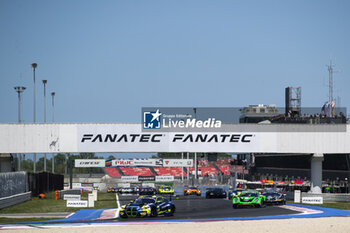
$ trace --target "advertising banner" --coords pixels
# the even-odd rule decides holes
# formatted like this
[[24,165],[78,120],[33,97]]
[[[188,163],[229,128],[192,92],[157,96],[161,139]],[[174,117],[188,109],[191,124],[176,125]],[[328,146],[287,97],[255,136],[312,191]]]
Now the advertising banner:
[[[108,124],[98,124],[94,125],[77,125],[77,142],[79,151],[122,152],[213,152],[252,152],[259,151],[259,146],[263,145],[267,145],[272,148],[276,148],[276,139],[275,134],[271,134],[239,131],[231,131],[229,127],[226,132],[160,132],[155,129],[151,131],[144,132],[139,124],[122,124],[118,125]],[[261,144],[260,138],[263,138],[267,144]],[[147,161],[139,161],[141,164]],[[127,166],[132,166],[132,164],[127,164]],[[271,149],[267,148],[269,152]],[[152,163],[151,160],[147,162]],[[121,164],[116,163],[117,166]]]
[[75,201],[80,201],[81,199],[81,195],[66,194],[64,194],[63,198],[64,200]]
[[174,176],[156,176],[155,178],[157,178],[154,180],[158,182],[167,181],[165,182],[170,181],[174,181]]
[[193,159],[164,159],[163,162],[163,166],[166,167],[193,167]]
[[105,167],[105,160],[103,159],[75,159],[75,167]]
[[138,179],[138,181],[155,181],[155,176],[139,176]]
[[133,162],[134,166],[159,166],[159,159],[134,159]]
[[134,166],[134,160],[112,160],[112,166]]
[[86,201],[67,201],[67,207],[72,207],[81,208],[88,207],[88,201],[84,200]]
[[302,197],[302,203],[309,204],[323,204],[323,197]]
[[121,176],[121,180],[124,182],[137,182],[138,180],[138,176]]
[[301,195],[301,191],[299,190],[295,190],[294,193],[294,202],[296,203],[300,203]]

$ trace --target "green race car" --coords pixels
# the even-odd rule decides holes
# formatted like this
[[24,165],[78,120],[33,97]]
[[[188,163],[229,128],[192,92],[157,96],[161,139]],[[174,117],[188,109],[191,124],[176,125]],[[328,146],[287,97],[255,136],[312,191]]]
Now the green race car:
[[262,195],[257,191],[252,190],[250,191],[243,191],[238,195],[234,196],[232,200],[232,204],[233,208],[237,208],[239,207],[246,206],[261,207],[259,208],[266,206],[264,205],[266,197]]

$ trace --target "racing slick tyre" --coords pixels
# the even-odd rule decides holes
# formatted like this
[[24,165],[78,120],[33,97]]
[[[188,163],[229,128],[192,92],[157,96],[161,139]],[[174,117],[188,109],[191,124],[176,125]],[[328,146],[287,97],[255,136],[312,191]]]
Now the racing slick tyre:
[[158,215],[156,207],[154,207],[151,209],[151,213],[150,216],[152,217],[156,217]]
[[120,213],[120,218],[127,218],[129,216],[121,214]]
[[175,206],[172,206],[171,209],[169,216],[173,216],[175,212]]
[[237,209],[237,205],[233,204],[232,207],[235,209]]

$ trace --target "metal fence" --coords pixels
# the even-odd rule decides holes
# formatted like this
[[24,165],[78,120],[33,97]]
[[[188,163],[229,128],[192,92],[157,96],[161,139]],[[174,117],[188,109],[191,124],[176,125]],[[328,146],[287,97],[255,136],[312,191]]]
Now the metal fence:
[[14,205],[27,201],[31,199],[31,192],[27,192],[25,193],[17,194],[6,197],[0,198],[0,209],[1,209]]
[[0,173],[0,198],[5,197],[11,196],[16,194],[23,193],[27,191],[26,180],[26,172],[8,172],[4,173]]
[[43,172],[39,173],[28,173],[27,178],[29,190],[32,191],[33,196],[37,196],[41,193],[45,193],[50,191],[61,190],[64,188],[64,176],[59,174],[55,174],[46,172]]
[[194,176],[190,176],[188,180],[185,176],[184,179],[185,180],[177,179],[174,182],[175,185],[182,185],[187,186],[196,185],[194,186],[202,185],[206,186],[219,185],[233,185],[234,177],[229,175],[220,175],[220,174],[216,176],[208,176],[200,177],[197,179],[196,180]]

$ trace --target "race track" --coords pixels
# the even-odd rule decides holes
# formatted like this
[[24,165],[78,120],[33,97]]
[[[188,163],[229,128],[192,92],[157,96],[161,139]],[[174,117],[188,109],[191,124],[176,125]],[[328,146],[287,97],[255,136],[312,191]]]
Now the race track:
[[[162,224],[168,225],[185,223],[226,222],[239,221],[250,222],[250,220],[278,221],[282,222],[287,219],[295,219],[335,217],[341,217],[350,216],[350,211],[320,207],[291,204],[278,206],[268,206],[261,208],[243,208],[233,209],[231,201],[226,199],[206,199],[205,197],[189,196],[180,196],[176,197],[170,197],[176,206],[176,210],[174,216],[141,217],[124,219],[118,218],[118,209],[81,209],[66,219],[38,222],[7,224],[0,225],[0,230],[18,230],[23,233],[25,229],[48,229],[63,228],[62,232],[80,232],[79,230],[74,231],[73,228],[80,229],[82,227],[90,227],[94,229],[98,227],[132,226]],[[121,205],[128,203],[138,197],[136,196],[120,196],[119,201]],[[159,227],[151,227],[152,231]],[[229,227],[228,229],[222,232],[230,232]],[[232,223],[221,223],[225,225],[229,225]],[[72,227],[72,231],[67,229]]]
[[[267,206],[263,208],[245,208],[233,209],[231,200],[224,199],[206,199],[205,197],[189,196],[180,196],[179,199],[172,199],[176,207],[176,211],[174,216],[160,216],[156,218],[152,217],[136,218],[119,219],[115,221],[139,221],[160,220],[160,219],[164,220],[195,219],[207,219],[222,218],[245,217],[271,216],[293,214],[297,214],[301,212],[288,209],[282,208],[278,206]],[[130,200],[134,200],[137,196],[121,196],[120,199],[121,205],[127,204]]]

